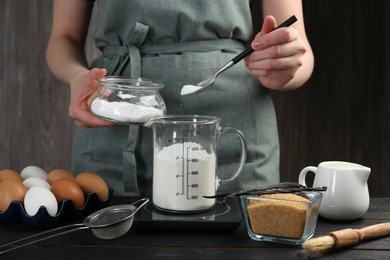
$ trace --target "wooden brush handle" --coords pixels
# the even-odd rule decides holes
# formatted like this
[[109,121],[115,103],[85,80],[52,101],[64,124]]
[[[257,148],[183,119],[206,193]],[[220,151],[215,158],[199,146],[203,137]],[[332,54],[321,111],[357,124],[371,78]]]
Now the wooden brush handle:
[[385,236],[390,235],[390,222],[379,224],[369,226],[359,229],[345,229],[328,233],[328,234],[334,238],[335,242],[335,248],[340,248],[355,245],[361,241],[366,240],[377,238]]

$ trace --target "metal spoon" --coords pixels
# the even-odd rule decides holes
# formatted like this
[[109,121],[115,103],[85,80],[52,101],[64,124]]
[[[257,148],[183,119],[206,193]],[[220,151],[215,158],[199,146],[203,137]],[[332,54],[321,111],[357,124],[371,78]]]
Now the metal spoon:
[[[240,61],[254,51],[251,47],[250,47],[245,50],[236,56],[225,65],[219,70],[216,73],[213,78],[210,78],[206,80],[202,81],[195,85],[184,85],[181,91],[181,95],[191,95],[200,93],[204,91],[212,85],[215,81],[219,74],[220,74],[228,69]],[[293,15],[273,30],[283,27],[287,27],[297,21],[297,18]]]

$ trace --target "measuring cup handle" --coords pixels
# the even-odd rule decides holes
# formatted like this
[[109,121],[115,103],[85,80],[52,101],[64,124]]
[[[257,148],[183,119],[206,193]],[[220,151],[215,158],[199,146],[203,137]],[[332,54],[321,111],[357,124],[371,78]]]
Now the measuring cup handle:
[[227,183],[235,179],[242,172],[243,168],[245,165],[247,153],[247,146],[246,141],[242,132],[237,129],[229,127],[222,127],[220,131],[220,135],[227,133],[232,133],[234,134],[239,138],[241,147],[241,153],[239,165],[236,171],[230,176],[223,179],[220,179],[219,182],[220,184]]

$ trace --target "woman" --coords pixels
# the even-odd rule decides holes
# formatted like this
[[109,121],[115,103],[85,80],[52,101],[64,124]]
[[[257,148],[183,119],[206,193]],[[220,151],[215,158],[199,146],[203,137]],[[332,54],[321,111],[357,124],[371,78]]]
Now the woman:
[[[121,126],[96,118],[90,113],[89,104],[91,96],[99,86],[97,80],[107,75],[118,75],[148,78],[162,83],[166,86],[161,91],[169,114],[202,114],[220,117],[222,125],[238,128],[243,132],[248,144],[247,162],[241,175],[228,185],[222,186],[222,190],[235,190],[279,183],[279,147],[275,114],[269,90],[291,90],[302,86],[311,75],[314,63],[313,55],[305,33],[301,0],[264,0],[256,3],[250,0],[172,0],[168,1],[148,0],[87,1],[83,0],[55,0],[52,31],[47,50],[47,59],[49,67],[56,77],[70,86],[71,97],[69,111],[77,126],[74,140],[72,170],[75,175],[85,170],[99,173],[119,195],[135,196],[147,191],[152,179],[152,143],[151,130],[136,125]],[[180,96],[182,85],[194,84],[210,77],[228,61],[243,50],[249,43],[255,51],[251,55],[218,77],[212,88],[195,96]],[[219,173],[229,175],[236,166],[239,158],[239,147],[235,140],[224,136],[218,143]],[[94,3],[97,4],[95,39],[96,45],[103,54],[88,65],[85,55],[84,46]],[[294,14],[299,20],[289,28],[272,29]],[[263,21],[261,32],[254,34],[253,23]],[[262,8],[257,12],[251,8],[257,4]]]

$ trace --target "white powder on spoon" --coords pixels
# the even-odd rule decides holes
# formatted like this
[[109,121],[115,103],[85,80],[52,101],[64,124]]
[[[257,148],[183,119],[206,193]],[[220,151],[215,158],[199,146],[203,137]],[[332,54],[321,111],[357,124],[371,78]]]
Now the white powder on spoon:
[[91,110],[95,115],[100,116],[104,118],[110,119],[120,123],[143,123],[147,121],[155,116],[164,115],[163,110],[155,108],[150,106],[138,105],[126,102],[111,102],[104,100],[98,99],[94,99],[91,105]]
[[201,87],[193,85],[184,85],[182,89],[181,90],[181,95],[186,95],[191,94],[196,91],[197,91],[203,87]]

